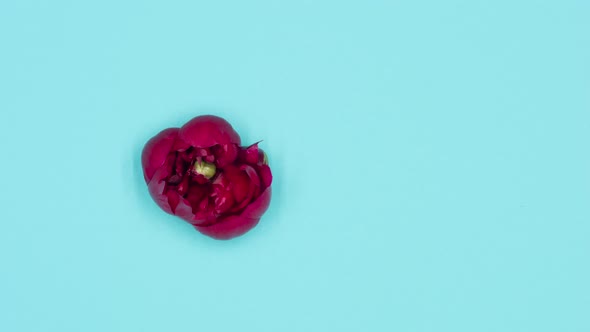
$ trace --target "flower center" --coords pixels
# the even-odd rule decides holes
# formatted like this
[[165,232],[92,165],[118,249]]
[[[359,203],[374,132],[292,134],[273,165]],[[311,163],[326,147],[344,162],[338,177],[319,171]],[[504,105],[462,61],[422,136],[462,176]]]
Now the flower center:
[[194,173],[199,174],[203,176],[207,179],[211,179],[216,173],[216,166],[212,163],[210,163],[202,161],[198,161],[194,163],[193,169]]

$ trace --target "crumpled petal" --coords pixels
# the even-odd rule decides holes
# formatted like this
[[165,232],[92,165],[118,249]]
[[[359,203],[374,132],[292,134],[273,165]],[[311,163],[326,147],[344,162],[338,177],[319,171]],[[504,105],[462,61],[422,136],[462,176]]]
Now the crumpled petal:
[[263,188],[266,188],[270,186],[272,182],[273,177],[269,166],[267,165],[261,165],[257,167],[257,172],[261,179],[262,184]]
[[240,161],[253,165],[257,164],[259,160],[259,149],[258,144],[260,143],[255,143],[245,149],[241,151],[239,157]]
[[260,178],[256,172],[251,166],[247,165],[241,165],[240,169],[242,173],[246,175],[248,179],[247,183],[246,194],[245,198],[241,202],[241,203],[234,207],[231,211],[238,211],[242,210],[245,206],[251,202],[253,198],[259,193],[260,187]]
[[189,201],[174,191],[167,191],[168,202],[174,215],[175,215],[187,221],[191,221],[194,217],[191,206]]
[[263,213],[267,210],[270,203],[271,189],[269,188],[262,193],[260,197],[249,205],[246,208],[240,215],[231,215],[217,221],[217,222],[207,226],[192,225],[196,229],[203,234],[219,240],[227,240],[244,234],[257,225]]
[[193,227],[203,234],[219,240],[228,240],[244,234],[257,225],[260,219],[261,218],[243,218],[245,217],[231,215],[216,223],[206,226],[193,225]]
[[215,180],[212,185],[213,191],[211,195],[214,199],[215,209],[216,214],[221,214],[227,212],[231,209],[234,204],[235,200],[229,185],[229,181],[226,176],[222,172]]
[[168,196],[164,192],[165,186],[166,184],[164,180],[165,176],[161,173],[165,173],[165,169],[166,168],[162,167],[157,170],[152,178],[148,183],[148,189],[150,194],[153,199],[157,204],[161,208],[166,212],[170,214],[174,214],[168,200]]
[[150,182],[156,170],[166,163],[166,159],[178,134],[179,130],[178,128],[169,128],[160,132],[146,143],[142,152],[142,165],[144,176],[146,183]]
[[181,139],[194,147],[210,147],[217,144],[229,144],[231,143],[240,145],[241,141],[240,137],[230,124],[222,118],[211,115],[197,116],[181,127],[178,134],[180,139]]
[[192,207],[189,201],[186,199],[180,196],[178,196],[179,199],[178,204],[174,212],[175,215],[185,220],[186,221],[190,222],[194,219],[194,215]]
[[191,146],[189,143],[177,137],[174,141],[172,148],[172,150],[181,152],[186,150],[190,148]]
[[269,187],[263,191],[259,197],[248,205],[240,215],[246,218],[260,218],[267,210],[270,204],[272,193],[271,187]]
[[222,192],[216,197],[215,198],[215,207],[216,213],[221,214],[226,212],[230,210],[232,207],[234,203],[234,196],[229,192]]
[[233,165],[232,165],[225,168],[224,176],[229,180],[229,187],[228,189],[232,192],[236,202],[243,202],[247,198],[249,190],[250,184],[249,178],[246,173],[239,168]]
[[212,151],[215,157],[217,163],[217,167],[224,167],[234,162],[238,156],[238,146],[235,144],[219,144],[212,147]]

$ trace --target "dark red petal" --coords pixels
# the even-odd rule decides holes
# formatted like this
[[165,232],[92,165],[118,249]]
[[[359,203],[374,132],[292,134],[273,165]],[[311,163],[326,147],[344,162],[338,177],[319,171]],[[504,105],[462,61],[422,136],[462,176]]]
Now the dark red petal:
[[241,202],[245,201],[247,197],[250,190],[250,183],[246,175],[244,174],[240,174],[240,175],[236,177],[234,181],[232,183],[232,191],[236,201]]
[[183,153],[179,153],[179,155],[185,163],[189,164],[193,163],[197,153],[197,151],[193,149],[189,152],[185,151]]
[[146,183],[150,182],[156,170],[166,163],[166,160],[179,131],[179,128],[169,128],[162,131],[148,141],[144,147],[142,154],[142,165],[144,176]]
[[197,183],[201,185],[205,184],[209,182],[209,179],[200,174],[196,174],[198,175],[193,175],[192,178],[193,182]]
[[188,192],[189,188],[190,179],[189,175],[185,175],[182,180],[180,184],[178,186],[176,190],[180,196],[183,196]]
[[253,165],[257,163],[259,159],[259,152],[258,143],[256,143],[252,145],[246,148],[247,149],[241,149],[239,158],[241,162],[246,163]]
[[183,178],[179,175],[175,174],[176,175],[172,175],[168,180],[168,184],[171,185],[175,186],[181,183],[181,182]]
[[234,203],[234,199],[233,195],[229,192],[225,192],[218,194],[215,198],[215,208],[217,213],[220,214],[226,212],[231,209]]
[[168,202],[173,213],[175,214],[175,211],[179,203],[180,199],[180,197],[178,193],[173,190],[168,190],[166,194],[168,198]]
[[186,198],[189,203],[193,208],[193,211],[197,209],[199,204],[202,200],[207,194],[208,190],[206,186],[199,185],[195,183],[192,183],[190,187],[187,195]]
[[226,167],[224,174],[229,181],[229,186],[234,196],[236,202],[241,202],[245,200],[248,195],[250,183],[250,181],[246,173],[240,169],[232,165]]
[[251,218],[259,218],[265,213],[269,206],[272,194],[271,188],[269,187],[261,193],[259,197],[248,205],[240,215],[244,217]]
[[212,192],[210,195],[214,200],[216,214],[220,214],[225,213],[231,209],[234,203],[234,197],[230,188],[230,184],[227,178],[224,173],[220,173],[213,182],[212,187]]
[[216,144],[240,144],[241,140],[238,134],[228,122],[222,118],[210,115],[201,116],[195,117],[180,128],[179,134],[179,138],[191,145],[195,147],[210,147]]
[[266,188],[270,186],[272,182],[273,177],[269,166],[267,165],[262,165],[258,167],[258,173],[262,181],[263,188]]
[[188,200],[179,195],[178,193],[172,190],[167,191],[168,200],[169,204],[172,210],[174,215],[178,216],[185,220],[190,222],[194,216],[192,212],[192,208]]
[[249,179],[248,186],[248,191],[246,199],[242,201],[242,203],[238,206],[237,206],[235,211],[239,211],[243,208],[254,199],[256,198],[260,191],[260,179],[258,175],[252,166],[246,165],[241,165],[240,169],[245,172]]
[[196,229],[203,234],[219,240],[228,240],[241,235],[247,232],[258,224],[260,218],[253,219],[240,216],[233,215],[225,218],[223,220],[208,226],[193,225],[195,229]]
[[[203,223],[207,223],[207,221],[214,220],[217,216],[215,212],[215,206],[213,200],[208,197],[204,197],[197,207],[197,210],[192,211],[195,212],[195,216],[194,221]],[[193,222],[193,224],[197,224],[195,223]]]
[[227,240],[242,235],[255,227],[258,223],[263,213],[267,210],[270,203],[271,193],[271,188],[267,188],[261,195],[261,196],[249,205],[246,208],[240,215],[232,215],[221,219],[216,223],[206,226],[193,225],[196,229],[203,234],[216,239],[223,240]]
[[257,164],[264,164],[266,161],[265,154],[262,149],[259,149],[258,154],[258,159]]
[[184,161],[182,157],[177,157],[175,163],[175,165],[174,170],[176,174],[180,174],[182,176],[186,171],[188,166],[186,162]]
[[209,153],[209,149],[205,148],[198,148],[194,150],[194,155],[200,157],[204,157],[208,155]]
[[234,162],[238,155],[238,146],[235,144],[225,144],[221,145],[216,145],[211,149],[217,161],[217,167],[224,167]]
[[253,185],[258,186],[260,186],[260,179],[257,173],[253,167],[249,165],[241,165],[240,167],[240,171],[241,170],[246,173],[246,174],[250,179]]
[[163,173],[166,173],[163,167],[155,172],[152,178],[148,183],[148,189],[151,196],[156,203],[166,212],[170,214],[173,214],[172,208],[171,208],[168,200],[168,196],[164,193],[165,186],[166,184],[164,180],[165,176]]
[[176,153],[172,152],[170,153],[169,153],[163,166],[161,167],[165,168],[166,172],[166,176],[169,176],[174,174],[174,170],[176,157]]
[[181,139],[177,137],[174,141],[172,148],[173,151],[176,151],[183,152],[190,148],[191,146],[190,144]]
[[177,206],[174,212],[175,215],[181,218],[190,223],[194,218],[195,216],[193,212],[192,207],[189,201],[186,199],[180,196],[178,196],[179,201]]
[[214,179],[213,183],[212,183],[214,188],[220,187],[219,188],[215,190],[219,190],[223,189],[224,191],[228,191],[230,182],[226,175],[226,173],[221,173]]

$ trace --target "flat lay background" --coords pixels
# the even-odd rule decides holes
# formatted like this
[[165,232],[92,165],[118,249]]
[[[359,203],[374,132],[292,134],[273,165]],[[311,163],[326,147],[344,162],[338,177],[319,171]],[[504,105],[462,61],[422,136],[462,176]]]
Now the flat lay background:
[[[1,1],[0,6],[0,331],[463,331],[590,331],[590,2],[584,0],[316,1],[66,1]],[[160,211],[147,194],[139,162],[142,145],[162,128],[181,125],[194,116],[208,113],[227,117],[247,144],[262,140],[275,176],[272,205],[258,227],[243,237],[225,243],[202,236],[185,223]]]

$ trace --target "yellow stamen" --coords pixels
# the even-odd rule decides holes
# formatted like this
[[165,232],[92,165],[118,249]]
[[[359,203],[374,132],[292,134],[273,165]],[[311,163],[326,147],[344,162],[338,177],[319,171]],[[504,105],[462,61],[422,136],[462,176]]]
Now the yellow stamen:
[[208,179],[212,178],[215,175],[216,171],[216,167],[214,164],[201,161],[197,161],[194,165],[193,168],[194,172],[203,176]]

